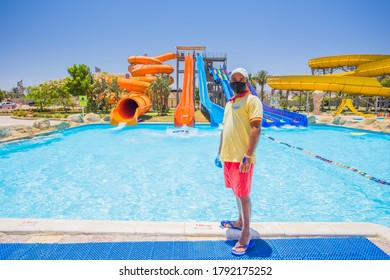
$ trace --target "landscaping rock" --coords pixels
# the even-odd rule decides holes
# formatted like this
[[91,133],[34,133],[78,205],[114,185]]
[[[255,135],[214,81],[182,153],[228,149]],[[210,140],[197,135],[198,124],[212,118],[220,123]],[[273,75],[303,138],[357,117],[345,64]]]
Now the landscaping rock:
[[105,122],[110,122],[110,116],[108,115],[104,117],[103,120]]
[[71,122],[78,123],[84,123],[84,120],[81,114],[76,114],[68,116],[67,120]]
[[45,130],[49,129],[51,125],[50,126],[50,121],[47,119],[46,119],[42,118],[44,119],[39,119],[35,121],[34,120],[33,127],[34,127],[41,130]]
[[349,127],[353,127],[358,123],[360,122],[356,120],[354,120],[348,119],[350,120],[346,120],[346,122],[342,125]]
[[31,126],[21,125],[9,125],[11,126],[1,127],[0,128],[0,139],[10,137],[20,137],[34,134],[34,132]]
[[375,121],[376,123],[376,119],[374,118],[366,118],[363,120],[363,124],[368,125],[370,125],[374,123]]
[[347,120],[345,118],[341,117],[339,121],[339,125],[342,125],[346,124]]
[[0,139],[3,138],[8,137],[12,135],[11,131],[8,126],[4,126],[6,127],[0,127]]
[[379,121],[375,122],[372,126],[372,127],[378,129],[376,130],[384,132],[389,133],[390,131],[390,122],[386,122]]
[[308,124],[315,124],[316,122],[316,117],[314,116],[309,116],[308,119]]
[[17,134],[28,134],[30,135],[34,133],[34,132],[31,126],[23,125],[13,125],[8,127],[12,130],[11,131],[12,135]]
[[100,122],[100,120],[101,120],[99,115],[94,113],[88,113],[90,114],[86,114],[84,118],[84,121],[89,123],[93,123]]
[[341,117],[335,117],[332,122],[332,124],[337,125],[341,124],[340,123]]
[[70,124],[67,122],[61,122],[61,123],[54,126],[52,127],[56,130],[62,130],[66,129],[70,127]]

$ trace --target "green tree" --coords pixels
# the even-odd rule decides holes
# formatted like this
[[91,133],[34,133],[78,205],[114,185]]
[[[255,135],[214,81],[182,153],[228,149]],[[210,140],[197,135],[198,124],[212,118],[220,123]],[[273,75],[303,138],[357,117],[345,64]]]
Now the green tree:
[[114,93],[115,97],[116,104],[119,100],[121,95],[122,95],[128,92],[124,89],[121,89],[119,84],[118,81],[118,77],[113,77],[109,86],[111,93]]
[[248,75],[248,81],[254,88],[255,90],[256,88],[256,82],[257,84],[256,76],[250,73]]
[[304,95],[303,96],[302,91],[297,92],[299,93],[294,92],[294,97],[293,95],[292,100],[296,106],[297,106],[299,111],[301,110],[302,103],[303,104],[305,104],[306,100],[306,95]]
[[109,83],[108,82],[105,77],[103,77],[95,79],[92,88],[92,93],[98,100],[101,108],[102,110],[104,106],[106,112],[108,112],[109,106],[109,101],[111,92]]
[[48,95],[49,90],[47,85],[45,83],[37,86],[28,87],[28,91],[27,98],[28,98],[32,99],[35,103],[35,104],[39,105],[41,111],[44,111],[45,107],[52,105],[52,99],[50,95],[49,93]]
[[0,90],[0,102],[6,98],[7,94],[7,92],[2,90]]
[[65,113],[67,113],[67,106],[71,106],[73,102],[72,100],[72,96],[68,87],[68,79],[70,78],[66,78],[64,79],[63,79],[47,82],[48,91],[47,93],[52,96],[51,97],[52,102],[54,103],[58,102],[59,103],[63,106]]
[[386,78],[384,78],[379,82],[383,85],[382,86],[386,87],[390,87],[390,78],[384,77]]
[[39,105],[42,112],[46,107],[57,104],[61,104],[63,107],[65,112],[67,112],[67,107],[72,105],[72,97],[67,86],[69,77],[64,79],[62,79],[51,81],[49,81],[33,87],[29,87],[27,97],[33,99],[36,104],[40,104]]
[[17,87],[13,87],[10,92],[9,92],[12,98],[17,98],[18,94],[19,96],[19,91]]
[[264,70],[260,70],[255,76],[255,78],[258,84],[260,85],[261,89],[261,100],[265,99],[264,98],[264,86],[267,84],[268,72]]
[[90,69],[87,65],[83,64],[77,65],[75,64],[67,69],[71,79],[68,80],[67,86],[69,89],[70,93],[74,96],[87,95],[88,99],[87,111],[97,112],[97,98],[92,93],[93,76],[90,71]]
[[195,102],[198,106],[199,109],[200,103],[200,92],[199,87],[195,87]]
[[153,81],[147,89],[146,91],[156,105],[157,106],[158,114],[159,115],[165,114],[168,110],[168,99],[171,89],[170,90],[169,76],[167,75],[156,75],[157,79]]

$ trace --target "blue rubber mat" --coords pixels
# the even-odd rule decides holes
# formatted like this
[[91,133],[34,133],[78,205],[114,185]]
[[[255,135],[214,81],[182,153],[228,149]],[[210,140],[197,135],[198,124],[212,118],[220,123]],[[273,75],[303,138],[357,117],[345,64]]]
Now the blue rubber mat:
[[0,244],[0,260],[7,260],[219,260],[238,259],[287,260],[390,260],[390,256],[385,253],[365,237],[351,237],[349,238],[302,238],[280,239],[255,239],[255,247],[242,257],[233,256],[230,252],[236,241],[232,240],[222,241],[187,241],[133,242],[101,242],[97,243],[47,244],[36,243],[32,244],[10,243]]

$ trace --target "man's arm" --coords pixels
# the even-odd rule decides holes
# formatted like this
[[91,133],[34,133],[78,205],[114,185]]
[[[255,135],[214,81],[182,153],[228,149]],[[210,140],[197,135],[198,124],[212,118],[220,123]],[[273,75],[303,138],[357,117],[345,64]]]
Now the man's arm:
[[248,149],[246,153],[247,156],[251,156],[253,155],[259,141],[261,132],[261,120],[251,121],[251,132],[249,140],[249,144]]
[[220,143],[218,153],[218,155],[220,155],[222,147],[223,135],[223,131],[221,132]]
[[251,131],[250,135],[248,148],[246,154],[249,157],[246,157],[245,163],[241,162],[239,168],[241,172],[247,172],[250,170],[250,166],[252,163],[252,158],[249,158],[253,156],[253,155],[257,145],[260,138],[261,130],[261,125],[262,121],[260,120],[255,120],[250,123],[251,127]]

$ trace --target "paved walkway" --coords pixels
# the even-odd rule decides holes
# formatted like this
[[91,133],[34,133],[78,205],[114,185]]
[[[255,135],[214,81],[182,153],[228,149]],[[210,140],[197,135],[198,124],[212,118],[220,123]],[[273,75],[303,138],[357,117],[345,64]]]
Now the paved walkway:
[[[32,126],[34,122],[37,119],[19,119],[13,118],[10,116],[0,116],[0,126],[20,125],[23,125]],[[63,121],[51,120],[50,121],[51,125],[55,125],[60,123]]]

